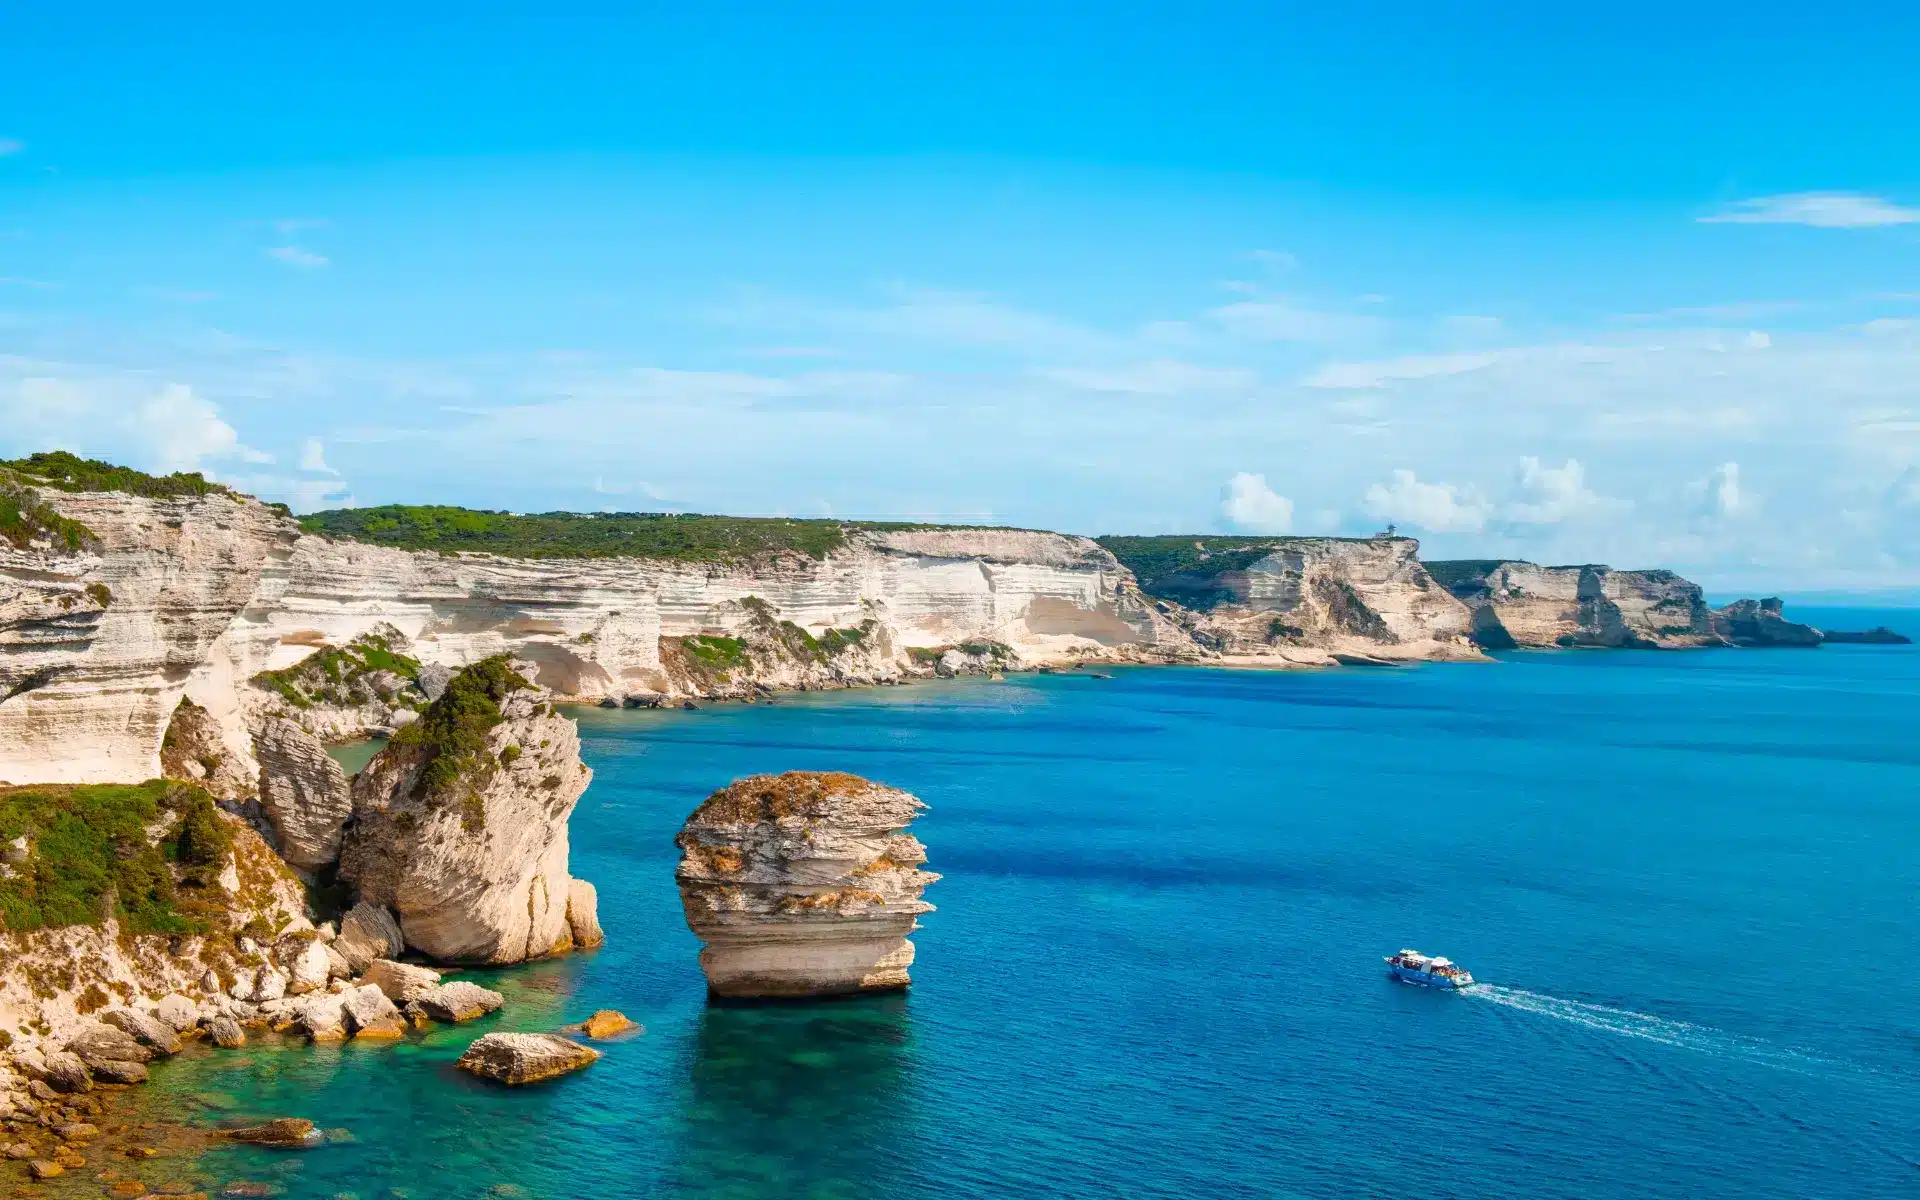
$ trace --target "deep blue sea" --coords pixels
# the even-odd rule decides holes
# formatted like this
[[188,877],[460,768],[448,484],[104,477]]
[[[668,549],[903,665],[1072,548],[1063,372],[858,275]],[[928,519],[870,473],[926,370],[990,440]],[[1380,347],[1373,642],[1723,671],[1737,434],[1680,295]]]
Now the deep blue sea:
[[[597,883],[610,943],[602,952],[485,976],[512,995],[501,1016],[398,1046],[319,1049],[270,1041],[241,1052],[196,1050],[156,1072],[146,1103],[198,1121],[249,1114],[308,1116],[345,1134],[304,1155],[221,1150],[195,1168],[202,1186],[263,1179],[298,1197],[1167,1197],[1912,1197],[1920,1194],[1920,743],[1920,648],[1827,647],[1816,651],[1514,653],[1493,664],[1276,673],[1169,668],[923,684],[686,712],[577,712],[594,781],[573,819],[575,872]],[[744,774],[793,768],[849,769],[916,792],[932,809],[915,827],[937,872],[909,995],[804,1006],[709,1008],[672,881],[678,823],[710,790]],[[488,1087],[454,1073],[450,1060],[484,1028],[549,1028],[615,1006],[648,1027],[581,1075],[522,1092]],[[1438,994],[1389,982],[1380,957],[1404,945],[1455,957],[1489,985],[1472,995]],[[1851,613],[1828,624],[1862,628],[1915,615]]]

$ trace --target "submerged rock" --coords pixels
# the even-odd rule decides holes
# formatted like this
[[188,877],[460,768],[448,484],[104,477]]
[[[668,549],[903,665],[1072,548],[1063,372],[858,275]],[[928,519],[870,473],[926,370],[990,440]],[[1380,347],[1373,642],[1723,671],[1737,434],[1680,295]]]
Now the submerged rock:
[[676,875],[688,925],[705,944],[699,959],[713,994],[724,997],[811,997],[896,989],[907,987],[915,949],[908,939],[920,915],[933,909],[919,896],[938,876],[918,869],[926,858],[923,846],[903,830],[926,806],[903,791],[843,773],[792,772],[744,779],[711,795],[688,819],[676,841],[683,853]]
[[490,1033],[475,1041],[455,1064],[477,1075],[510,1085],[521,1085],[541,1081],[584,1068],[601,1058],[601,1053],[555,1034]]
[[268,1146],[288,1148],[306,1148],[319,1145],[324,1141],[324,1136],[314,1125],[312,1121],[300,1118],[278,1118],[259,1124],[225,1130],[223,1135],[230,1140]]
[[393,909],[407,944],[437,960],[507,964],[542,957],[570,947],[567,821],[592,775],[581,761],[574,722],[554,713],[548,694],[502,656],[475,663],[454,676],[445,693],[374,758],[353,782],[354,816],[341,857],[340,876],[358,887],[363,900]]

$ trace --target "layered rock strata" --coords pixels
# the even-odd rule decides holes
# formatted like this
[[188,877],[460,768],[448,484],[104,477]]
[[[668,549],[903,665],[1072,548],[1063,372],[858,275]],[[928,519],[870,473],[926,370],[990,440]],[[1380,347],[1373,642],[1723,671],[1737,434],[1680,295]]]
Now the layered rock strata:
[[284,511],[223,490],[195,496],[152,497],[28,488],[28,494],[86,532],[77,545],[54,539],[29,540],[24,546],[0,539],[0,779],[39,782],[135,781],[159,776],[162,737],[194,673],[208,669],[218,643],[259,592],[265,568],[294,544],[299,528]]
[[318,740],[302,726],[281,716],[267,716],[259,723],[254,734],[254,752],[259,765],[258,802],[275,833],[275,846],[288,864],[312,871],[333,862],[340,854],[343,827],[354,807],[347,776]]
[[1427,570],[1471,611],[1473,641],[1489,649],[1562,647],[1677,648],[1722,644],[1700,587],[1671,572],[1659,570],[1621,571],[1602,565],[1546,567],[1524,561],[1450,560],[1426,563]]
[[1302,537],[1156,538],[1106,538],[1103,543],[1142,572],[1140,584],[1159,598],[1161,612],[1189,633],[1199,646],[1230,659],[1319,666],[1338,661],[1471,659],[1478,656],[1469,643],[1470,616],[1465,606],[1432,578],[1418,559],[1418,543],[1411,538],[1383,537],[1360,539]]
[[417,722],[398,735],[353,780],[353,818],[345,835],[338,876],[356,887],[363,902],[393,910],[406,945],[442,962],[507,963],[542,957],[572,947],[567,821],[592,774],[580,761],[576,726],[554,712],[547,691],[529,682],[518,665],[501,656],[464,669]]
[[706,944],[699,957],[712,994],[722,997],[815,997],[905,988],[915,951],[908,937],[932,906],[920,899],[923,889],[940,877],[920,869],[926,852],[905,829],[926,806],[910,794],[848,774],[793,772],[744,779],[714,793],[690,815],[675,842],[683,853],[676,875],[689,928]]

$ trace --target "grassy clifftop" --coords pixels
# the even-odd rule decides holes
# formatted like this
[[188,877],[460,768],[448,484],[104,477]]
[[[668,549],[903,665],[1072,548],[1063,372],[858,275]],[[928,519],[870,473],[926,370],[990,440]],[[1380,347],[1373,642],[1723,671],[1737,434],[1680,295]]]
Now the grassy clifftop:
[[896,530],[961,528],[956,526],[661,513],[588,513],[554,512],[525,514],[430,505],[387,505],[371,508],[328,510],[301,517],[301,527],[309,533],[416,551],[480,552],[518,558],[583,558],[628,557],[685,561],[735,561],[786,552],[821,558],[846,545],[848,530]]
[[21,482],[72,493],[113,491],[146,497],[202,496],[215,493],[232,494],[230,489],[206,479],[198,472],[178,472],[164,476],[157,476],[98,460],[85,459],[64,451],[40,452],[17,460],[0,460],[0,471],[19,477]]

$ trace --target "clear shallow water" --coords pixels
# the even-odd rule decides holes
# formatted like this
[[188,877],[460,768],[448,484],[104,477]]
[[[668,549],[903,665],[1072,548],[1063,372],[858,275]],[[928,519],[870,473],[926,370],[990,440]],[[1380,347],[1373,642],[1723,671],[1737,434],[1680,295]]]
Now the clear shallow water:
[[[204,1182],[272,1178],[292,1196],[910,1196],[1400,1196],[1396,1162],[1419,1162],[1423,1194],[1619,1197],[1908,1197],[1920,1190],[1920,1006],[1900,957],[1920,901],[1919,653],[1831,646],[1814,652],[1516,654],[1500,664],[1279,674],[1160,669],[883,689],[692,713],[578,712],[595,781],[574,818],[576,871],[600,886],[607,950],[493,976],[512,996],[501,1017],[399,1047],[199,1051],[158,1071],[145,1101],[161,1112],[308,1116],[354,1139],[297,1156],[224,1149],[201,1163]],[[709,790],[742,774],[797,767],[850,769],[911,789],[934,807],[916,827],[938,872],[910,996],[802,1007],[709,1008],[671,880],[677,824]],[[618,1007],[648,1027],[585,1073],[530,1091],[497,1090],[457,1076],[449,1063],[484,1028],[549,1028],[601,1006]],[[1439,995],[1387,982],[1378,957],[1405,944],[1459,958],[1491,985],[1477,996]]]

